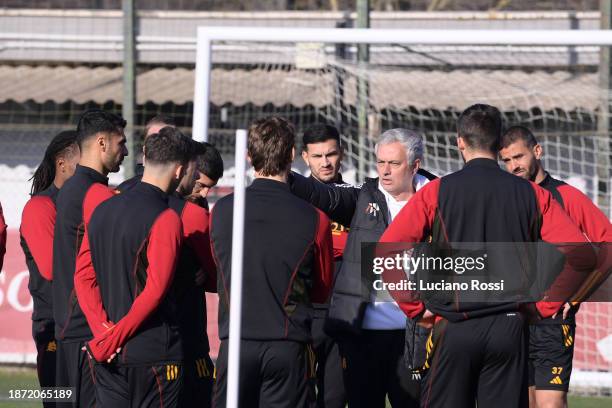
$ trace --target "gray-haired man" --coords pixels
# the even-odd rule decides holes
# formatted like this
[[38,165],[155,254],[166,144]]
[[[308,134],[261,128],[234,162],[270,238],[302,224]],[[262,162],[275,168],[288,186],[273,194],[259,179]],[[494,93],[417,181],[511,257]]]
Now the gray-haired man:
[[375,148],[376,153],[378,178],[368,178],[360,187],[325,185],[294,174],[291,184],[293,193],[305,199],[328,214],[330,218],[350,228],[342,265],[335,282],[326,329],[338,338],[343,359],[345,382],[350,407],[385,407],[386,396],[393,407],[419,407],[419,382],[413,380],[404,362],[406,317],[395,302],[367,302],[363,300],[361,280],[361,242],[377,242],[389,224],[420,187],[435,176],[420,169],[423,153],[423,138],[415,131],[404,129],[392,129],[383,133]]

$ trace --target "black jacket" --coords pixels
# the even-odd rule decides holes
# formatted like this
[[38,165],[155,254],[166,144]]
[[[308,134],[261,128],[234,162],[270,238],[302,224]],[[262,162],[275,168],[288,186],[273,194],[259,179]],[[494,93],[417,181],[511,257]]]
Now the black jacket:
[[78,303],[74,289],[74,278],[76,258],[80,248],[85,230],[83,206],[90,193],[96,195],[96,188],[91,188],[97,184],[108,186],[108,178],[91,168],[78,165],[74,175],[64,183],[58,194],[56,200],[56,206],[57,210],[53,242],[53,282],[52,286],[53,312],[55,323],[55,333],[56,339],[66,341],[79,341],[91,338],[92,334],[84,315]]
[[[123,347],[117,364],[134,365],[182,361],[183,349],[178,320],[178,302],[175,291],[171,289],[182,238],[182,226],[179,216],[168,205],[168,195],[155,186],[141,181],[126,192],[115,196],[99,205],[94,211],[78,258],[75,285],[79,302],[96,337],[88,344],[91,353],[97,361],[103,361],[119,347]],[[104,323],[96,312],[103,308],[109,321],[115,323],[108,330],[98,330],[98,326]],[[96,285],[90,284],[93,279],[99,288],[99,296],[95,289]]]
[[[332,219],[350,228],[341,266],[335,281],[329,308],[329,314],[324,329],[332,335],[351,334],[360,334],[365,310],[369,297],[369,283],[362,282],[361,263],[361,243],[377,242],[389,224],[388,209],[384,195],[378,188],[378,178],[369,178],[360,186],[322,184],[315,180],[306,178],[293,172],[290,182],[292,192],[299,197],[304,199],[323,211]],[[436,177],[430,173],[419,170],[420,178],[430,180]]]
[[[312,302],[324,303],[327,298],[333,274],[330,222],[323,213],[291,194],[287,185],[278,181],[257,178],[246,190],[246,198],[243,263],[244,267],[242,317],[242,339],[255,340],[289,340],[307,343],[311,341]],[[213,209],[211,224],[211,240],[218,273],[219,313],[219,337],[223,340],[228,338],[229,322],[232,241],[233,193],[218,201]]]

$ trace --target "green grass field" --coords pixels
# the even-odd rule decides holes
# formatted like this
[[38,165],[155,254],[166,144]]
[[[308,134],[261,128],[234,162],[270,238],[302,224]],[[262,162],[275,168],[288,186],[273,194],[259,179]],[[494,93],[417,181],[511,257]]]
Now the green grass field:
[[[26,368],[10,368],[0,367],[0,408],[38,408],[43,405],[39,403],[21,402],[15,402],[7,401],[9,389],[32,389],[37,387],[36,373],[34,369]],[[570,396],[569,405],[572,408],[606,408],[612,406],[612,398],[597,398]]]

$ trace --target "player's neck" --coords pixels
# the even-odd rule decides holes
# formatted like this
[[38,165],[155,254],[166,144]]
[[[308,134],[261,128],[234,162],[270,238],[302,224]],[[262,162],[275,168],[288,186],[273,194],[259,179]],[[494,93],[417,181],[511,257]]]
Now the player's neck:
[[483,158],[497,161],[497,157],[495,153],[483,151],[477,150],[479,151],[466,149],[462,151],[463,156],[466,163],[472,160],[477,159],[481,159]]
[[108,174],[103,165],[100,161],[93,157],[88,157],[90,156],[83,152],[79,161],[79,165],[82,166],[90,168],[105,176],[109,175]]
[[262,175],[258,172],[255,172],[254,177],[258,179],[268,179],[278,181],[283,183],[287,183],[288,179],[288,175],[286,172],[276,175],[271,176],[269,175]]
[[[53,185],[58,189],[59,189],[62,187],[66,180],[63,177],[56,175],[56,176],[53,181]],[[57,175],[57,170],[56,169],[56,173]]]
[[142,180],[143,183],[147,183],[157,187],[164,192],[169,193],[172,189],[172,178],[166,175],[151,174],[151,173],[147,174],[146,171],[143,175]]
[[537,184],[539,184],[543,182],[546,177],[546,173],[542,166],[538,166],[538,170],[535,177],[535,180],[532,180]]

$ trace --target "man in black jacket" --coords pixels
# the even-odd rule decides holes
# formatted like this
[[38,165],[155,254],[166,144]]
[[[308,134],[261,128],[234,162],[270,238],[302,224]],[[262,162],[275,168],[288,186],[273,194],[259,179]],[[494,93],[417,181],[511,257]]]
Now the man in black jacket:
[[[102,407],[153,406],[179,407],[188,406],[192,401],[181,401],[184,378],[184,340],[180,329],[178,289],[174,285],[175,271],[183,238],[183,228],[180,216],[168,205],[168,194],[174,192],[192,153],[192,141],[173,128],[165,128],[146,140],[146,167],[141,181],[128,191],[116,195],[98,206],[91,216],[77,261],[77,269],[74,281],[79,302],[95,335],[86,345],[94,364],[97,404]],[[104,330],[96,331],[99,326],[106,326]]]
[[[290,122],[278,117],[259,119],[250,126],[248,134],[248,155],[255,171],[255,180],[246,190],[246,207],[245,212],[243,298],[239,390],[241,407],[288,407],[305,408],[311,406],[314,394],[311,380],[314,372],[311,344],[312,302],[325,303],[330,289],[333,272],[331,237],[328,219],[323,213],[290,193],[287,179],[294,153],[294,130]],[[218,272],[219,313],[219,335],[221,342],[217,364],[217,380],[213,406],[224,407],[226,402],[227,384],[229,313],[231,290],[231,273],[233,198],[232,194],[221,199],[213,208],[210,233]]]
[[[312,327],[313,346],[316,358],[317,404],[318,408],[344,408],[347,400],[343,377],[342,363],[337,342],[324,332],[324,324],[329,305],[325,304],[314,304],[314,313]],[[336,128],[327,124],[320,123],[307,128],[303,135],[303,147],[302,158],[311,171],[310,177],[326,184],[344,184],[340,171],[343,155],[340,139],[340,134]],[[344,226],[337,222],[332,222],[332,236],[335,266],[335,270],[338,271],[342,261],[342,257],[348,235],[348,229]]]
[[92,332],[78,303],[74,289],[74,280],[76,257],[80,248],[85,230],[86,204],[92,209],[113,195],[108,186],[108,173],[118,171],[123,158],[127,155],[126,140],[123,130],[127,122],[115,114],[99,110],[89,110],[82,115],[77,126],[77,139],[81,153],[80,161],[73,176],[64,183],[56,198],[56,218],[53,237],[52,275],[53,279],[52,289],[53,315],[55,323],[55,336],[57,343],[56,368],[56,386],[75,387],[76,403],[65,405],[79,407],[93,407],[95,403],[92,372],[85,355],[81,350],[83,343],[92,338]]
[[[544,153],[542,147],[528,128],[521,126],[514,126],[506,130],[501,143],[500,157],[509,172],[518,176],[534,182],[544,189],[548,190],[569,216],[592,243],[612,242],[612,227],[606,215],[597,208],[590,199],[577,189],[562,181],[554,178],[544,169],[541,159]],[[566,406],[574,352],[577,305],[571,307],[567,304],[563,313],[559,313],[555,319],[550,318],[541,320],[530,326],[529,359],[529,394],[532,407],[562,408]]]
[[404,361],[406,317],[394,302],[370,302],[362,296],[361,267],[361,242],[377,242],[391,221],[416,191],[434,176],[419,169],[423,155],[423,138],[414,131],[403,129],[393,129],[384,132],[376,146],[377,166],[379,178],[369,179],[359,187],[324,185],[293,173],[291,187],[294,194],[308,201],[328,214],[331,219],[350,228],[342,264],[335,283],[326,326],[327,331],[339,337],[349,403],[349,407],[384,407],[387,395],[393,407],[418,407],[419,383],[412,380]]

